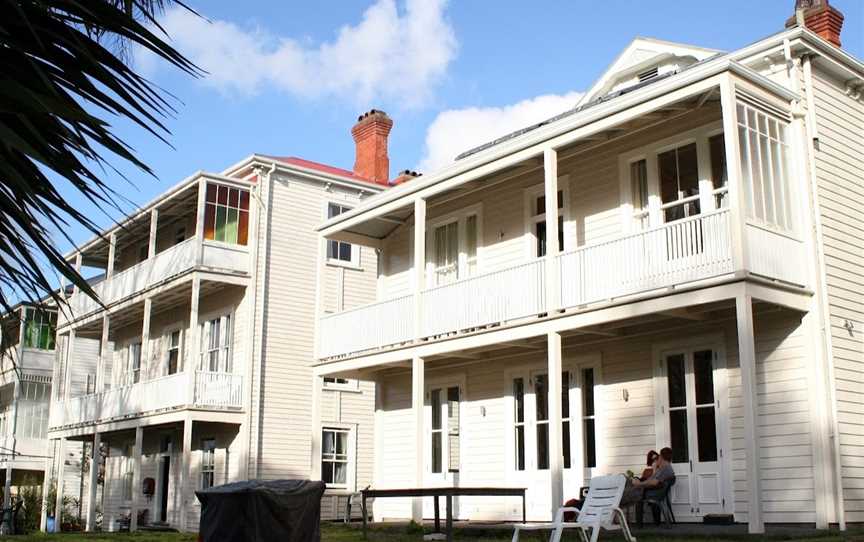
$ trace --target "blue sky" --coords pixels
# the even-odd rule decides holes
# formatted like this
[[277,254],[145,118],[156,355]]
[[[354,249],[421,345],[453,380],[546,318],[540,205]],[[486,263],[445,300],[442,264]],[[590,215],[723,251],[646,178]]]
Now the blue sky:
[[[348,132],[359,114],[373,107],[386,110],[395,121],[390,147],[391,173],[436,164],[451,153],[452,140],[441,149],[441,131],[459,122],[473,124],[465,137],[486,140],[524,117],[567,109],[635,35],[640,35],[726,50],[735,49],[782,29],[794,3],[790,0],[731,2],[670,0],[662,2],[611,0],[601,2],[543,1],[440,1],[369,0],[320,3],[211,1],[192,3],[210,22],[197,21],[173,11],[165,19],[178,47],[214,74],[200,81],[155,66],[147,56],[136,59],[140,68],[181,100],[176,117],[167,122],[175,150],[120,122],[116,131],[155,169],[158,179],[124,168],[135,188],[116,178],[109,181],[135,204],[143,204],[196,170],[219,171],[252,153],[298,156],[350,169],[353,163],[353,143]],[[844,49],[864,59],[864,0],[831,0],[847,16],[843,32]],[[78,227],[69,231],[77,243],[89,239],[89,233]],[[110,225],[110,219],[93,214],[101,224]]]

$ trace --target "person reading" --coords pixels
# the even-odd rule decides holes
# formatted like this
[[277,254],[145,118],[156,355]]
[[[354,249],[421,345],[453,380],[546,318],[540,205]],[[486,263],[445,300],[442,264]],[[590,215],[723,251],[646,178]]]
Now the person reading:
[[[628,482],[621,500],[621,507],[636,505],[637,522],[641,525],[643,510],[642,501],[646,498],[654,497],[661,493],[666,486],[676,477],[671,463],[673,455],[671,447],[664,447],[655,461],[652,474],[644,481],[633,477]],[[655,515],[655,521],[659,523],[659,517]]]

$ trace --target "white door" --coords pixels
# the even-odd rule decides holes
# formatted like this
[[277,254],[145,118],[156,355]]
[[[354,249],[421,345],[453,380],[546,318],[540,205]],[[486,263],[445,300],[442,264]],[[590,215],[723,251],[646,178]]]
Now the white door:
[[663,352],[660,365],[661,382],[665,382],[660,410],[662,430],[658,440],[658,447],[669,446],[673,449],[673,467],[676,473],[676,481],[672,495],[673,510],[677,519],[698,520],[707,514],[727,512],[724,491],[723,445],[721,437],[719,412],[720,398],[725,396],[725,390],[720,390],[718,371],[718,351],[713,348],[695,348]]
[[564,499],[579,498],[580,488],[588,485],[592,476],[603,473],[598,473],[598,440],[599,428],[596,404],[598,400],[597,391],[600,384],[600,365],[596,363],[582,364],[569,367],[564,371],[562,383],[569,383],[568,393],[562,395],[562,406],[564,462]]
[[[444,385],[434,384],[429,386],[426,397],[426,416],[425,425],[428,429],[426,441],[426,465],[424,486],[429,487],[443,487],[458,486],[461,463],[461,403],[463,399],[463,390],[461,384],[453,383]],[[434,499],[427,497],[424,501],[424,518],[434,518]],[[440,518],[445,518],[446,510],[446,502],[444,498],[439,498]],[[453,517],[458,519],[458,498],[453,498]]]
[[[509,381],[511,404],[511,422],[509,454],[508,485],[527,488],[526,497],[527,516],[529,520],[550,520],[551,503],[549,493],[548,417],[548,380],[546,372],[525,370],[511,374]],[[513,508],[514,520],[518,511]],[[521,520],[521,507],[517,515]]]

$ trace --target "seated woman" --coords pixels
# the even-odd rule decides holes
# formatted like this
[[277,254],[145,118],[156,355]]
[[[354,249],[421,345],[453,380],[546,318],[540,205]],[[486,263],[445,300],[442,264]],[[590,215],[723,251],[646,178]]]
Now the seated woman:
[[638,523],[642,524],[642,501],[646,496],[650,496],[664,489],[670,481],[675,479],[675,474],[671,463],[673,454],[671,448],[666,447],[661,450],[655,461],[653,472],[646,480],[634,479],[629,480],[621,500],[621,507],[623,508],[630,505],[637,504],[636,514]]
[[644,482],[650,478],[653,474],[655,470],[656,465],[655,464],[659,455],[655,450],[651,450],[647,453],[646,462],[646,467],[639,478],[639,480]]

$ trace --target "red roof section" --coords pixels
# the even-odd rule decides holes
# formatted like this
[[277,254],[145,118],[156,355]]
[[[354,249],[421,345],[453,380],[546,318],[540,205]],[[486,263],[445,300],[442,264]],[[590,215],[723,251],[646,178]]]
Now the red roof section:
[[268,156],[268,158],[284,163],[343,177],[356,181],[362,182],[378,186],[384,186],[364,177],[358,175],[351,171],[304,159],[296,157],[284,157]]

